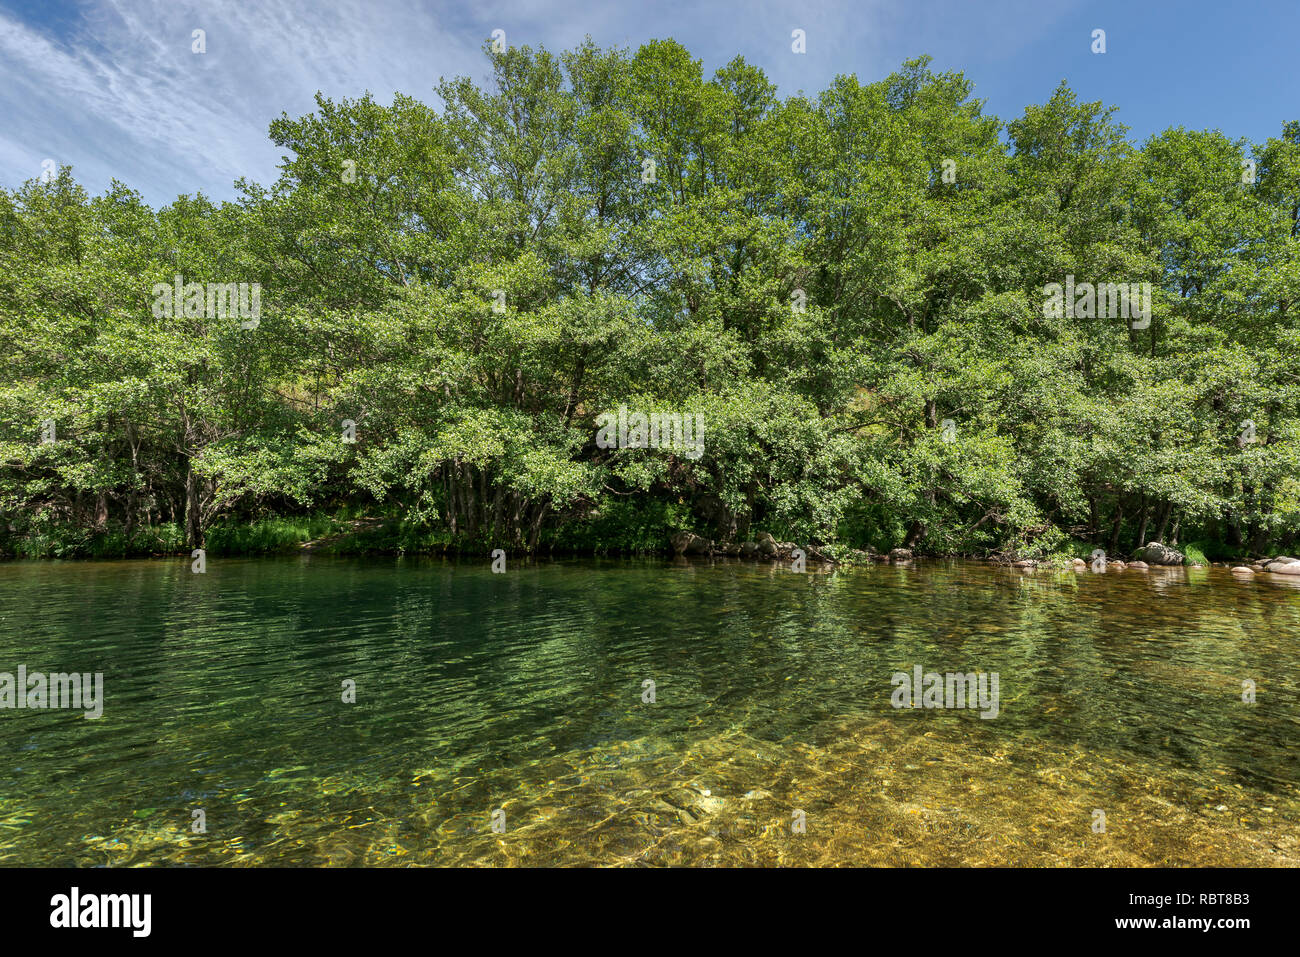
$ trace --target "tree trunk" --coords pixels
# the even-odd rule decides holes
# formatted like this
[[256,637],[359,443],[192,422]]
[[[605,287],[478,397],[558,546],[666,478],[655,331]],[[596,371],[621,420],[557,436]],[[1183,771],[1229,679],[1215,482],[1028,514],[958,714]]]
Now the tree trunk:
[[200,499],[198,478],[187,458],[186,471],[185,494],[185,512],[186,536],[190,548],[202,548],[204,544],[204,532]]
[[1172,504],[1166,501],[1161,509],[1159,525],[1155,541],[1164,543],[1169,520],[1172,510]]
[[1118,500],[1116,506],[1115,517],[1110,540],[1107,551],[1109,555],[1114,555],[1118,553],[1118,548],[1124,512],[1122,500]]
[[549,509],[549,503],[543,503],[537,510],[529,535],[528,542],[528,548],[530,552],[535,549],[539,538],[544,519]]
[[1269,536],[1269,529],[1262,521],[1259,526],[1255,531],[1251,538],[1250,550],[1254,554],[1263,554],[1266,552]]

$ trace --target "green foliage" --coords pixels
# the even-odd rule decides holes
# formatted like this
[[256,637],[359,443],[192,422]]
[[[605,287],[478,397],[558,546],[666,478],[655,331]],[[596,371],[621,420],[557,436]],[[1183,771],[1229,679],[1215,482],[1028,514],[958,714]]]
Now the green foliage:
[[[1081,103],[1066,86],[1006,124],[984,113],[968,79],[916,59],[877,84],[839,76],[819,95],[781,98],[763,74],[739,58],[709,77],[680,44],[657,40],[636,50],[490,51],[491,81],[443,80],[437,110],[408,97],[317,102],[315,113],[271,123],[271,138],[287,159],[271,187],[244,182],[234,204],[188,195],[155,212],[122,184],[90,198],[67,171],[0,195],[0,545],[5,554],[50,556],[172,553],[203,544],[230,554],[275,551],[327,536],[336,551],[431,551],[493,548],[636,552],[662,548],[677,528],[734,541],[763,528],[786,540],[884,551],[899,544],[933,553],[1121,556],[1150,540],[1195,539],[1207,554],[1256,554],[1293,545],[1300,522],[1300,122],[1253,149],[1214,132],[1171,129],[1137,146],[1102,103]],[[703,452],[598,445],[596,416],[620,407],[704,416]],[[1046,288],[1066,281],[1151,283],[1151,320],[1045,311]],[[260,284],[260,318],[157,309],[155,285],[183,282]],[[386,520],[357,530],[337,523],[358,515]]]
[[186,547],[183,527],[176,524],[166,524],[128,531],[119,522],[107,522],[103,528],[87,528],[52,519],[48,517],[13,525],[0,532],[0,557],[27,559],[46,558],[92,558],[105,559],[173,555],[183,553]]
[[211,555],[242,555],[265,554],[292,550],[302,544],[334,534],[346,533],[349,526],[331,517],[315,515],[294,518],[268,517],[252,523],[239,523],[226,520],[214,524],[207,532],[206,548]]
[[542,543],[556,551],[591,554],[640,554],[661,551],[673,532],[688,529],[694,523],[686,505],[655,500],[606,498],[602,499],[588,516],[568,523],[542,538]]

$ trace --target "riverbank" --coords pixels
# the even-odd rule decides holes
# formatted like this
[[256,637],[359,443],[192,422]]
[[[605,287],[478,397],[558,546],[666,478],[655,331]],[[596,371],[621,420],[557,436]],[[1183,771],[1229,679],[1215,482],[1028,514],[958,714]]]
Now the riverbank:
[[[1300,576],[1300,560],[1284,555],[1233,555],[1231,560],[1211,560],[1196,543],[1180,550],[1154,542],[1131,552],[1105,557],[1105,552],[1081,540],[1068,541],[1053,552],[977,554],[945,553],[898,547],[884,551],[842,543],[800,545],[761,531],[744,541],[713,541],[693,532],[673,529],[661,515],[628,523],[626,513],[546,532],[532,550],[480,535],[453,534],[447,529],[384,515],[359,515],[343,512],[300,516],[273,516],[254,521],[219,523],[208,530],[204,550],[211,557],[268,557],[306,552],[340,556],[392,556],[405,555],[481,557],[499,548],[511,557],[690,557],[733,558],[745,561],[849,567],[881,563],[905,566],[918,560],[958,558],[1026,569],[1067,569],[1117,572],[1155,567],[1223,567],[1245,576],[1262,573]],[[84,529],[56,525],[23,535],[0,535],[0,559],[109,559],[189,557],[192,551],[179,524],[139,528],[129,535],[122,528]]]

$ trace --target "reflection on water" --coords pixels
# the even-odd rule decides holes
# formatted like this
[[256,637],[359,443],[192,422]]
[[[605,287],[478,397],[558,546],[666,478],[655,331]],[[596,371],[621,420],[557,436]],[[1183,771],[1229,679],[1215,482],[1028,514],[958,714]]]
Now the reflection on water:
[[[1293,747],[1300,727],[1296,666],[1300,649],[1300,589],[1276,575],[1241,581],[1218,569],[1033,574],[961,562],[800,574],[774,566],[733,563],[590,562],[514,564],[504,576],[477,565],[420,560],[362,561],[315,558],[213,562],[198,576],[183,562],[23,563],[0,566],[0,671],[104,672],[105,716],[92,722],[77,712],[0,710],[0,865],[445,864],[1298,865],[1300,801]],[[995,721],[970,711],[892,709],[890,676],[918,665],[929,671],[998,672],[1002,702]],[[1257,683],[1255,704],[1241,701],[1245,679]],[[356,704],[342,702],[344,681],[356,681]],[[192,833],[194,810],[205,812],[207,833]],[[504,833],[492,831],[493,810],[504,811]],[[1095,810],[1105,811],[1105,833],[1094,833]]]

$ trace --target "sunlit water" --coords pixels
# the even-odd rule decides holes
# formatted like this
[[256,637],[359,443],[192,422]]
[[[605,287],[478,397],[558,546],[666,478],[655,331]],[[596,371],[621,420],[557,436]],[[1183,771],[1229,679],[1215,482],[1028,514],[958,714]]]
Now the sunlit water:
[[[206,575],[191,574],[189,561],[0,564],[0,671],[104,672],[105,706],[99,721],[73,711],[0,710],[0,865],[114,866],[148,864],[409,865],[415,864],[1296,865],[1300,860],[1296,745],[1299,735],[1300,587],[1278,575],[1238,581],[1222,570],[1025,573],[965,562],[799,574],[771,564],[635,562],[512,563],[504,575],[483,563],[307,558],[209,561]],[[891,674],[925,670],[998,673],[1000,713],[891,707]],[[1256,702],[1242,701],[1246,679],[1256,682]],[[344,703],[344,681],[355,681],[356,703]]]

